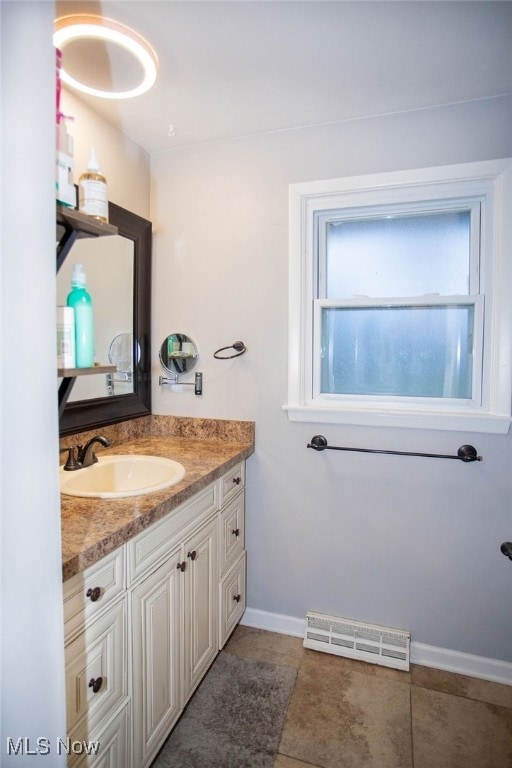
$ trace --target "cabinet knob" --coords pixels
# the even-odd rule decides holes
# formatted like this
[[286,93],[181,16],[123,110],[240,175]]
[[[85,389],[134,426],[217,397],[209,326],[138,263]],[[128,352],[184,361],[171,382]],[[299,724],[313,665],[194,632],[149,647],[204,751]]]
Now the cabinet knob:
[[192,552],[188,552],[187,557],[191,559],[193,561],[195,560],[197,556],[197,553],[194,549]]
[[241,598],[241,595],[239,594],[233,596],[233,600],[237,602],[237,603],[240,602]]
[[182,572],[184,572],[186,568],[186,561],[184,561],[182,562],[177,564],[177,569],[181,571]]
[[232,530],[232,535],[235,535],[233,536],[238,537],[240,535],[240,531],[239,528],[237,528]]
[[99,692],[102,686],[103,682],[103,678],[101,676],[95,679],[93,678],[89,681],[88,687],[92,689],[95,694]]
[[241,482],[241,477],[235,477],[234,479],[233,477],[233,482],[235,485],[239,485]]
[[86,597],[89,597],[92,602],[95,602],[100,598],[101,594],[101,589],[100,587],[97,587],[93,588],[89,588],[87,592],[86,593]]

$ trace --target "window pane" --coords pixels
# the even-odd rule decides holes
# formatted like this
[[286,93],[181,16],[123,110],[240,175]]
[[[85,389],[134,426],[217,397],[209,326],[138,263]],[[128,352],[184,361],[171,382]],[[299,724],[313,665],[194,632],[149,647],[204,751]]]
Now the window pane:
[[469,290],[470,215],[470,210],[439,213],[340,220],[327,223],[326,295],[318,298],[349,298],[360,295],[376,297],[403,297],[430,294],[453,295],[467,295]]
[[447,305],[376,307],[348,307],[322,308],[321,331],[321,392],[337,394],[380,395],[434,398],[472,398],[472,384],[474,305]]

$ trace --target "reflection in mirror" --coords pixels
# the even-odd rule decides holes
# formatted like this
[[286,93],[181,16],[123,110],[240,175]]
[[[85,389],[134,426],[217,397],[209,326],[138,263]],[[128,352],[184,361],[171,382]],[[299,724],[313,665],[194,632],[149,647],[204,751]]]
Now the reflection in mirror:
[[187,373],[194,368],[198,358],[198,352],[195,344],[189,336],[179,333],[173,333],[164,340],[161,346],[159,355],[161,363],[165,370],[174,375]]
[[129,380],[133,372],[134,351],[136,363],[140,361],[140,345],[136,341],[134,350],[134,343],[133,334],[129,333],[123,333],[115,336],[110,345],[108,354],[109,362],[116,367],[117,372],[124,375],[124,380]]
[[[114,340],[121,335],[128,336],[132,340],[133,318],[134,246],[132,241],[119,235],[100,238],[90,238],[77,240],[58,274],[57,283],[57,305],[66,305],[67,296],[70,290],[73,264],[83,263],[87,277],[87,289],[92,298],[93,305],[95,348],[95,364],[101,365],[116,364],[109,360],[109,351]],[[69,398],[68,402],[100,397],[110,394],[107,389],[107,376],[103,374],[78,377]],[[116,394],[124,394],[133,392],[133,382],[129,382],[125,379],[121,387],[116,387]]]
[[108,355],[109,361],[116,369],[116,373],[106,373],[106,379],[107,393],[110,397],[125,391],[132,391],[133,387],[133,365],[134,355],[137,364],[140,359],[140,346],[136,340],[134,343],[133,334],[129,333],[122,333],[115,337],[111,343]]
[[[60,421],[60,434],[64,435],[95,428],[151,413],[150,360],[151,271],[151,249],[152,243],[151,222],[109,202],[109,222],[118,228],[118,236],[81,239],[75,242],[58,274],[58,304],[65,304],[70,287],[70,276],[73,263],[86,263],[89,291],[93,300],[95,332],[95,360],[105,365],[115,365],[118,370],[107,378],[105,374],[78,376]],[[132,350],[128,356],[132,370],[131,376],[126,369],[126,343]],[[118,366],[114,358],[119,354],[123,358]]]

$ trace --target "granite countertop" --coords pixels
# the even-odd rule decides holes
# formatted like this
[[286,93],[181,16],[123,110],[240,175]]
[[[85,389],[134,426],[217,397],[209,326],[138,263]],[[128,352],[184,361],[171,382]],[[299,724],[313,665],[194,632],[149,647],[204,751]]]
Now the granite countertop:
[[[156,455],[173,459],[183,464],[186,471],[184,479],[174,486],[149,494],[112,500],[61,496],[62,546],[62,564],[64,581],[88,567],[167,514],[205,487],[219,478],[240,461],[247,459],[254,451],[254,433],[246,430],[230,433],[215,434],[210,430],[196,430],[191,440],[190,429],[162,429],[162,419],[159,420],[157,434],[148,434],[148,430],[136,436],[129,436],[125,442],[117,442],[105,450],[99,447],[98,455],[134,453]],[[102,430],[102,434],[107,434],[108,430]]]

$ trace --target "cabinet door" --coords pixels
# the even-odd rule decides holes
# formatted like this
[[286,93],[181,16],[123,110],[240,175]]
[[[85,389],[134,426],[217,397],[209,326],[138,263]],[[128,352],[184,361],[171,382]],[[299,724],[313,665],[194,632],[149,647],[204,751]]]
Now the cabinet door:
[[217,517],[215,516],[184,543],[184,553],[187,566],[184,574],[184,650],[183,705],[185,703],[214,659],[218,649],[217,643],[218,631],[218,567],[217,544]]
[[67,727],[70,732],[80,724],[86,723],[89,732],[107,718],[112,710],[127,696],[126,661],[127,653],[126,644],[126,597],[84,628],[83,632],[66,645],[65,651],[66,667],[65,671],[66,681]]
[[180,552],[179,548],[162,565],[132,591],[132,625],[133,715],[134,753],[133,765],[141,768],[150,764],[181,710],[180,692],[180,581],[183,573],[179,570]]

